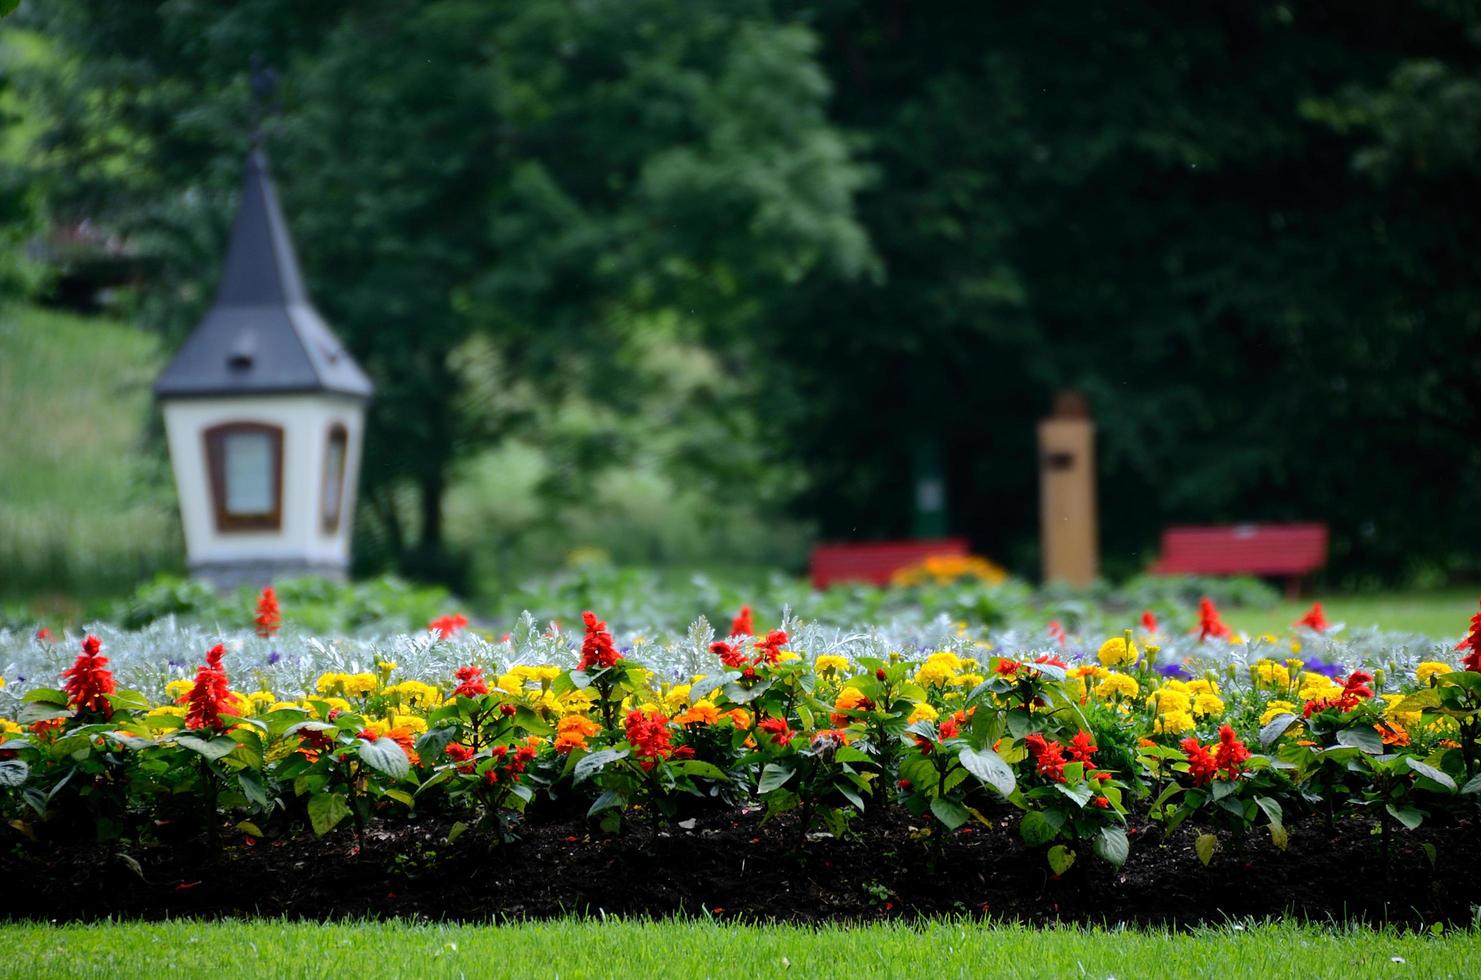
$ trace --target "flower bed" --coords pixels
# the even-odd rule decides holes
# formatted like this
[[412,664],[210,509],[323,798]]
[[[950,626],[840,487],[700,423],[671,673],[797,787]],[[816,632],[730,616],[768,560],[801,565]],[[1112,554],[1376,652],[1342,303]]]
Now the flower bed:
[[[323,670],[297,690],[273,686],[257,662],[233,668],[250,643],[213,644],[191,676],[166,681],[153,697],[121,685],[102,642],[89,635],[54,689],[29,684],[0,729],[0,810],[15,846],[6,871],[44,905],[103,841],[147,884],[176,875],[189,892],[188,869],[254,853],[244,866],[282,870],[337,855],[385,889],[450,847],[467,867],[498,869],[513,884],[537,855],[565,891],[545,903],[577,906],[646,854],[669,876],[747,851],[758,883],[799,868],[852,883],[839,915],[896,905],[917,909],[1018,905],[1053,892],[1067,908],[1131,883],[1151,896],[1185,870],[1271,882],[1314,863],[1328,869],[1333,903],[1311,900],[1311,910],[1339,910],[1357,894],[1344,882],[1359,863],[1383,889],[1420,875],[1431,914],[1466,916],[1481,877],[1440,875],[1466,861],[1481,788],[1481,613],[1456,657],[1402,651],[1380,661],[1329,638],[1317,611],[1288,637],[1233,644],[1209,602],[1192,636],[1159,637],[1153,620],[1087,650],[1007,648],[960,630],[947,647],[907,653],[873,647],[868,638],[794,626],[753,635],[748,612],[720,639],[700,623],[680,642],[624,645],[589,611],[578,639],[534,627],[494,644],[472,638],[454,617],[413,643],[419,666],[455,664],[439,675],[411,675],[385,658],[367,669]],[[264,645],[278,627],[278,609],[265,601],[256,624]],[[961,888],[929,901],[908,877]],[[739,884],[720,888],[752,912],[765,911]],[[687,657],[704,658],[706,669],[675,673]],[[704,887],[681,892],[691,904],[707,903]],[[119,673],[145,677],[140,661]]]

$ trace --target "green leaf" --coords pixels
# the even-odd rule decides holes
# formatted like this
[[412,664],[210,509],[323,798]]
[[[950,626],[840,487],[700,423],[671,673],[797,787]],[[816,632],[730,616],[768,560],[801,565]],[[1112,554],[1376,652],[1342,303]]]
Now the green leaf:
[[1043,811],[1028,811],[1020,821],[1020,834],[1025,843],[1031,846],[1038,846],[1047,843],[1055,838],[1062,823],[1062,815],[1058,824],[1054,821]]
[[410,762],[401,746],[390,738],[379,738],[374,741],[360,739],[357,748],[357,755],[367,766],[396,780],[405,778],[410,773]]
[[732,675],[721,673],[722,674],[708,676],[695,683],[691,687],[689,698],[691,703],[696,703],[702,700],[709,694],[719,689],[732,680]]
[[351,811],[343,795],[336,793],[330,794],[317,794],[309,800],[307,807],[314,835],[322,837],[346,817],[350,815]]
[[589,754],[583,757],[577,762],[573,771],[573,782],[577,784],[585,781],[598,773],[602,768],[611,763],[627,757],[629,750],[604,749]]
[[72,714],[70,709],[65,706],[46,702],[24,703],[16,714],[15,720],[22,725],[28,725],[36,722],[68,717]]
[[14,787],[22,785],[27,779],[29,771],[29,766],[25,761],[17,759],[0,761],[0,787]]
[[1074,863],[1076,859],[1076,853],[1064,844],[1057,844],[1050,848],[1047,854],[1048,864],[1056,875],[1063,875]]
[[793,769],[774,763],[769,763],[763,768],[757,790],[757,795],[764,795],[784,785],[795,773]]
[[147,711],[151,706],[149,700],[138,692],[129,690],[119,690],[111,694],[105,695],[107,699],[115,710],[136,711]]
[[1391,816],[1405,827],[1411,831],[1417,829],[1422,823],[1424,816],[1423,812],[1413,807],[1397,807],[1392,804],[1386,804],[1385,809]]
[[221,737],[215,737],[208,740],[192,735],[179,735],[174,738],[177,745],[200,754],[210,761],[216,761],[224,757],[236,749],[238,743],[229,738]]
[[1090,802],[1094,794],[1090,787],[1082,782],[1076,785],[1071,786],[1061,783],[1054,784],[1054,788],[1062,794],[1075,802],[1082,808]]
[[[244,796],[254,805],[262,809],[268,808],[271,804],[266,787],[255,774],[244,771],[238,774],[238,783],[242,790]],[[256,836],[262,836],[259,832]]]
[[1195,842],[1195,851],[1199,859],[1204,866],[1208,866],[1218,847],[1218,842],[1216,836],[1210,833],[1203,833],[1198,836]]
[[1277,716],[1261,728],[1259,735],[1259,741],[1262,749],[1267,749],[1293,725],[1300,720],[1294,713],[1284,713]]
[[33,688],[20,697],[23,703],[42,703],[66,707],[69,701],[67,694],[61,690],[41,688]]
[[242,821],[235,825],[235,829],[249,835],[259,838],[265,836],[258,825],[249,821]]
[[1371,728],[1365,727],[1346,728],[1337,733],[1338,744],[1359,749],[1363,753],[1371,755],[1381,755],[1385,752],[1379,733]]
[[1265,814],[1272,825],[1283,825],[1283,811],[1278,801],[1264,796],[1258,796],[1253,800]]
[[157,744],[153,740],[139,737],[130,733],[118,731],[104,732],[105,737],[122,745],[127,748],[134,750],[140,750],[152,747]]
[[1457,792],[1457,786],[1452,777],[1440,770],[1414,757],[1406,756],[1405,761],[1409,768],[1420,775],[1437,783],[1452,793]]
[[1461,788],[1459,792],[1463,795],[1469,795],[1481,792],[1481,773],[1467,781]]
[[1129,853],[1129,842],[1125,831],[1120,827],[1102,827],[1093,844],[1093,850],[1101,858],[1116,867],[1124,866]]
[[400,789],[391,788],[384,791],[384,795],[401,803],[409,809],[413,809],[415,804],[412,794]]
[[960,804],[948,799],[939,797],[932,800],[930,807],[932,814],[950,830],[955,830],[967,822],[970,818],[970,813]]
[[727,781],[728,777],[724,771],[714,764],[700,760],[690,759],[671,764],[670,769],[679,774],[695,776],[722,782]]
[[736,704],[746,704],[764,694],[773,684],[775,679],[770,677],[748,686],[744,685],[736,681],[730,681],[724,685],[724,693],[729,700]]
[[855,808],[861,812],[865,811],[865,804],[861,796],[844,779],[839,779],[834,781],[834,786]]
[[447,843],[451,844],[468,829],[468,825],[462,821],[456,821],[450,828],[446,838]]
[[1420,712],[1428,708],[1438,707],[1440,703],[1439,693],[1433,688],[1426,688],[1409,695],[1391,709],[1394,713],[1405,713]]
[[620,793],[614,790],[606,790],[592,804],[587,813],[588,819],[605,810],[624,807],[626,802],[625,797]]
[[1268,826],[1273,845],[1282,851],[1287,848],[1289,841],[1289,836],[1283,825],[1271,822]]
[[1012,768],[993,750],[964,748],[959,755],[962,766],[983,783],[991,787],[1004,797],[1011,796],[1016,788],[1016,782]]

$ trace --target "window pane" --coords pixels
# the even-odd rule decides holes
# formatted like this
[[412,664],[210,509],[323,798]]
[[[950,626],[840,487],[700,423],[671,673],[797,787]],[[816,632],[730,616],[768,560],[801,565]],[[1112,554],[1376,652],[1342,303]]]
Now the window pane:
[[343,432],[336,431],[331,434],[328,444],[322,505],[323,518],[326,525],[333,527],[338,522],[342,496],[346,449],[346,438]]
[[273,438],[269,433],[253,432],[228,433],[224,440],[225,454],[226,512],[234,516],[270,514],[274,509]]

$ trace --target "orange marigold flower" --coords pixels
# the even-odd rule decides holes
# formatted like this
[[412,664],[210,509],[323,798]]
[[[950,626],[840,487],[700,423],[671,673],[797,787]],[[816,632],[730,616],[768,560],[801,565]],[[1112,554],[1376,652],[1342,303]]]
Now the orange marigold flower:
[[837,697],[830,716],[830,720],[834,726],[846,725],[849,721],[849,716],[842,713],[849,711],[869,711],[875,708],[875,702],[866,696],[858,688],[846,687]]
[[721,716],[720,712],[714,705],[707,703],[701,703],[693,706],[675,717],[674,721],[682,726],[693,725],[712,725],[718,722]]
[[1383,745],[1406,746],[1410,744],[1411,738],[1407,730],[1397,722],[1391,721],[1378,722],[1374,727],[1380,735]]

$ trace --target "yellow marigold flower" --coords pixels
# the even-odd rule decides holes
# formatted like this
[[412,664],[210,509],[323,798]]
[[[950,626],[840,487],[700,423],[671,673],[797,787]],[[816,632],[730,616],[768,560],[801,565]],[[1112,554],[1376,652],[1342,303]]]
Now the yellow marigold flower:
[[315,699],[328,706],[331,711],[336,709],[343,712],[349,712],[353,711],[352,705],[343,698],[332,696]]
[[3,689],[6,683],[4,676],[0,676],[0,689]]
[[400,667],[397,663],[389,661],[377,661],[377,669],[388,674]]
[[436,707],[442,703],[442,698],[437,688],[424,682],[413,680],[405,680],[386,688],[384,693],[392,697],[397,704],[427,710]]
[[1287,667],[1272,660],[1263,659],[1256,662],[1251,668],[1253,680],[1258,687],[1281,689],[1288,687],[1290,683],[1290,672]]
[[530,673],[531,679],[538,682],[544,687],[554,682],[561,675],[562,671],[559,667],[548,665],[544,665],[531,668]]
[[1416,679],[1419,684],[1428,686],[1432,684],[1434,678],[1452,672],[1452,667],[1442,662],[1428,661],[1419,664],[1416,669]]
[[1133,698],[1139,694],[1140,687],[1136,679],[1124,674],[1109,672],[1105,677],[1094,689],[1095,696],[1103,700],[1110,700],[1116,697]]
[[351,697],[363,697],[374,692],[378,686],[378,680],[374,674],[366,673],[359,673],[345,676],[343,687],[345,694]]
[[256,713],[264,713],[279,701],[271,691],[255,691],[247,695],[246,699],[250,710]]
[[[859,709],[872,703],[860,689],[849,685],[843,689],[836,698],[833,708],[834,713]],[[843,723],[835,720],[835,724]]]
[[1298,694],[1302,701],[1325,699],[1339,696],[1343,688],[1325,676],[1310,671],[1303,674],[1300,690]]
[[684,707],[688,702],[692,686],[685,684],[671,687],[663,697],[665,705],[672,711]]
[[783,650],[778,652],[778,662],[783,663],[801,661],[802,655],[795,652]]
[[1169,684],[1159,689],[1151,696],[1155,703],[1157,713],[1162,714],[1178,713],[1191,714],[1193,699],[1186,691],[1173,686]]
[[365,729],[368,730],[378,736],[385,736],[393,727],[391,723],[383,719],[373,719],[366,722]]
[[1097,654],[1099,661],[1107,667],[1128,666],[1136,664],[1139,658],[1139,652],[1134,642],[1129,644],[1125,637],[1114,637],[1105,641],[1100,647]]
[[814,672],[820,676],[841,676],[848,671],[850,664],[847,658],[835,655],[821,655],[814,661]]
[[393,728],[405,729],[417,734],[425,733],[428,728],[428,722],[421,716],[397,714],[394,718]]
[[924,720],[936,720],[940,715],[933,706],[925,702],[918,702],[907,720],[908,725]]
[[347,675],[335,672],[327,672],[320,675],[316,682],[315,689],[319,694],[343,694]]
[[186,695],[187,695],[194,685],[194,681],[190,679],[176,679],[166,683],[165,690],[168,698],[172,701],[178,701]]
[[17,735],[23,733],[23,728],[18,724],[8,719],[0,718],[0,734],[4,734],[8,735],[13,734]]
[[[1274,700],[1269,702],[1259,719],[1259,723],[1262,727],[1268,724],[1276,718],[1284,714],[1300,714],[1297,708],[1293,703],[1282,700]],[[1288,729],[1288,733],[1293,733],[1293,730],[1299,731],[1299,726],[1293,726],[1294,729]]]
[[1225,709],[1225,703],[1216,695],[1208,693],[1200,693],[1194,696],[1192,706],[1194,714],[1201,717],[1222,715]]
[[1154,727],[1154,732],[1168,734],[1179,734],[1193,730],[1196,726],[1192,715],[1186,711],[1178,710],[1157,715]]
[[175,717],[183,718],[186,713],[186,707],[179,705],[164,705],[152,709],[146,714],[146,718]]
[[1218,695],[1220,691],[1218,685],[1212,680],[1205,677],[1183,682],[1185,691],[1191,695],[1204,694]]

